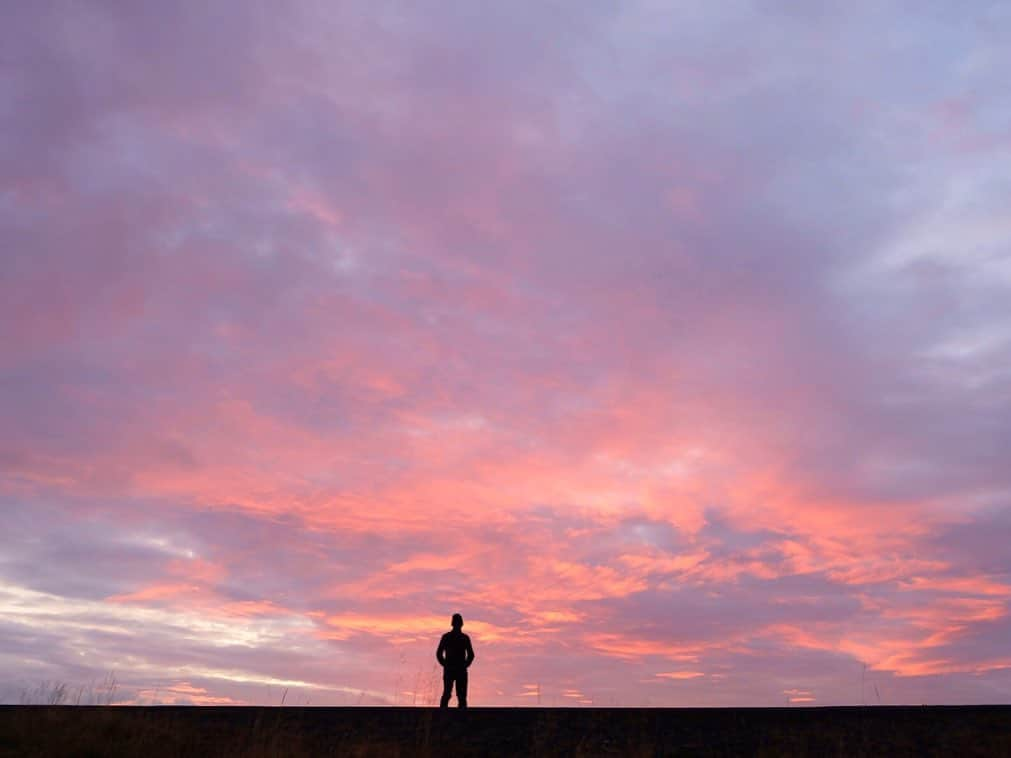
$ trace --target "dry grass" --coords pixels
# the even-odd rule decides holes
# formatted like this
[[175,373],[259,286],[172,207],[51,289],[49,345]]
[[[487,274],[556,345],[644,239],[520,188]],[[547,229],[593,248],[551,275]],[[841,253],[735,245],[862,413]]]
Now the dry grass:
[[110,673],[100,682],[93,680],[88,684],[70,685],[65,682],[55,682],[44,680],[37,685],[23,689],[19,699],[20,705],[98,705],[107,706],[115,703],[118,684],[114,673]]
[[[0,706],[0,756],[108,756],[135,755],[153,758],[184,756],[360,756],[446,756],[527,755],[531,756],[782,755],[810,756],[945,755],[976,756],[1011,755],[1011,707],[947,708],[659,709],[481,709],[440,711],[432,708],[355,708],[44,705]],[[56,684],[32,690],[43,698],[70,701],[75,692]]]

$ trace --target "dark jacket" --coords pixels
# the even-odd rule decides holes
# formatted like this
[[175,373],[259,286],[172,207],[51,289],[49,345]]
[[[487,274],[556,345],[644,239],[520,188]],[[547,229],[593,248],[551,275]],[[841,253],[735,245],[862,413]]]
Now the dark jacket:
[[469,636],[461,631],[453,629],[442,636],[436,654],[437,660],[442,666],[452,669],[464,669],[470,666],[475,657]]

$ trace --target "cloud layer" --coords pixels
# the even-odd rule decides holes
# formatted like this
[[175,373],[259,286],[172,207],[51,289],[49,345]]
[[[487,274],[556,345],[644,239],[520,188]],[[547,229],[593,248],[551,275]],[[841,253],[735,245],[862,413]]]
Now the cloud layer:
[[1011,102],[1003,85],[1011,17],[1002,3],[864,3],[786,10],[771,2],[659,2],[535,4],[240,2],[170,8],[158,3],[14,3],[0,36],[0,505],[5,525],[0,564],[0,695],[9,702],[41,680],[85,682],[115,670],[123,700],[135,702],[276,702],[287,689],[289,703],[429,702],[437,637],[460,610],[477,648],[471,699],[482,704],[734,705],[1006,702],[1011,694],[1011,251],[1006,199],[1011,193]]

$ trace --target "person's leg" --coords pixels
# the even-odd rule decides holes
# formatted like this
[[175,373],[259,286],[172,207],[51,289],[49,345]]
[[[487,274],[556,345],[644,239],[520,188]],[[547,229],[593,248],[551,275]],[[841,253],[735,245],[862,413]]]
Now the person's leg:
[[468,675],[466,669],[465,669],[458,673],[456,680],[456,689],[459,708],[467,708]]
[[452,674],[448,669],[444,669],[443,674],[443,678],[444,688],[440,703],[440,708],[447,708],[451,695],[453,684],[453,679]]

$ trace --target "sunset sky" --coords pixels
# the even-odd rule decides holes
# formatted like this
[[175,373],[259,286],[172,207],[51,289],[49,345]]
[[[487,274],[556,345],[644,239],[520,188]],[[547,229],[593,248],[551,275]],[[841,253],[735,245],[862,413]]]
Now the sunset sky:
[[69,2],[18,0],[4,4],[0,46],[0,702],[16,702],[40,682],[88,683],[114,672],[119,703],[422,704],[431,698],[437,641],[459,611],[475,644],[471,704],[648,706],[1011,702],[1011,27],[1011,5],[1001,0],[808,2],[672,0],[502,2],[362,1]]

